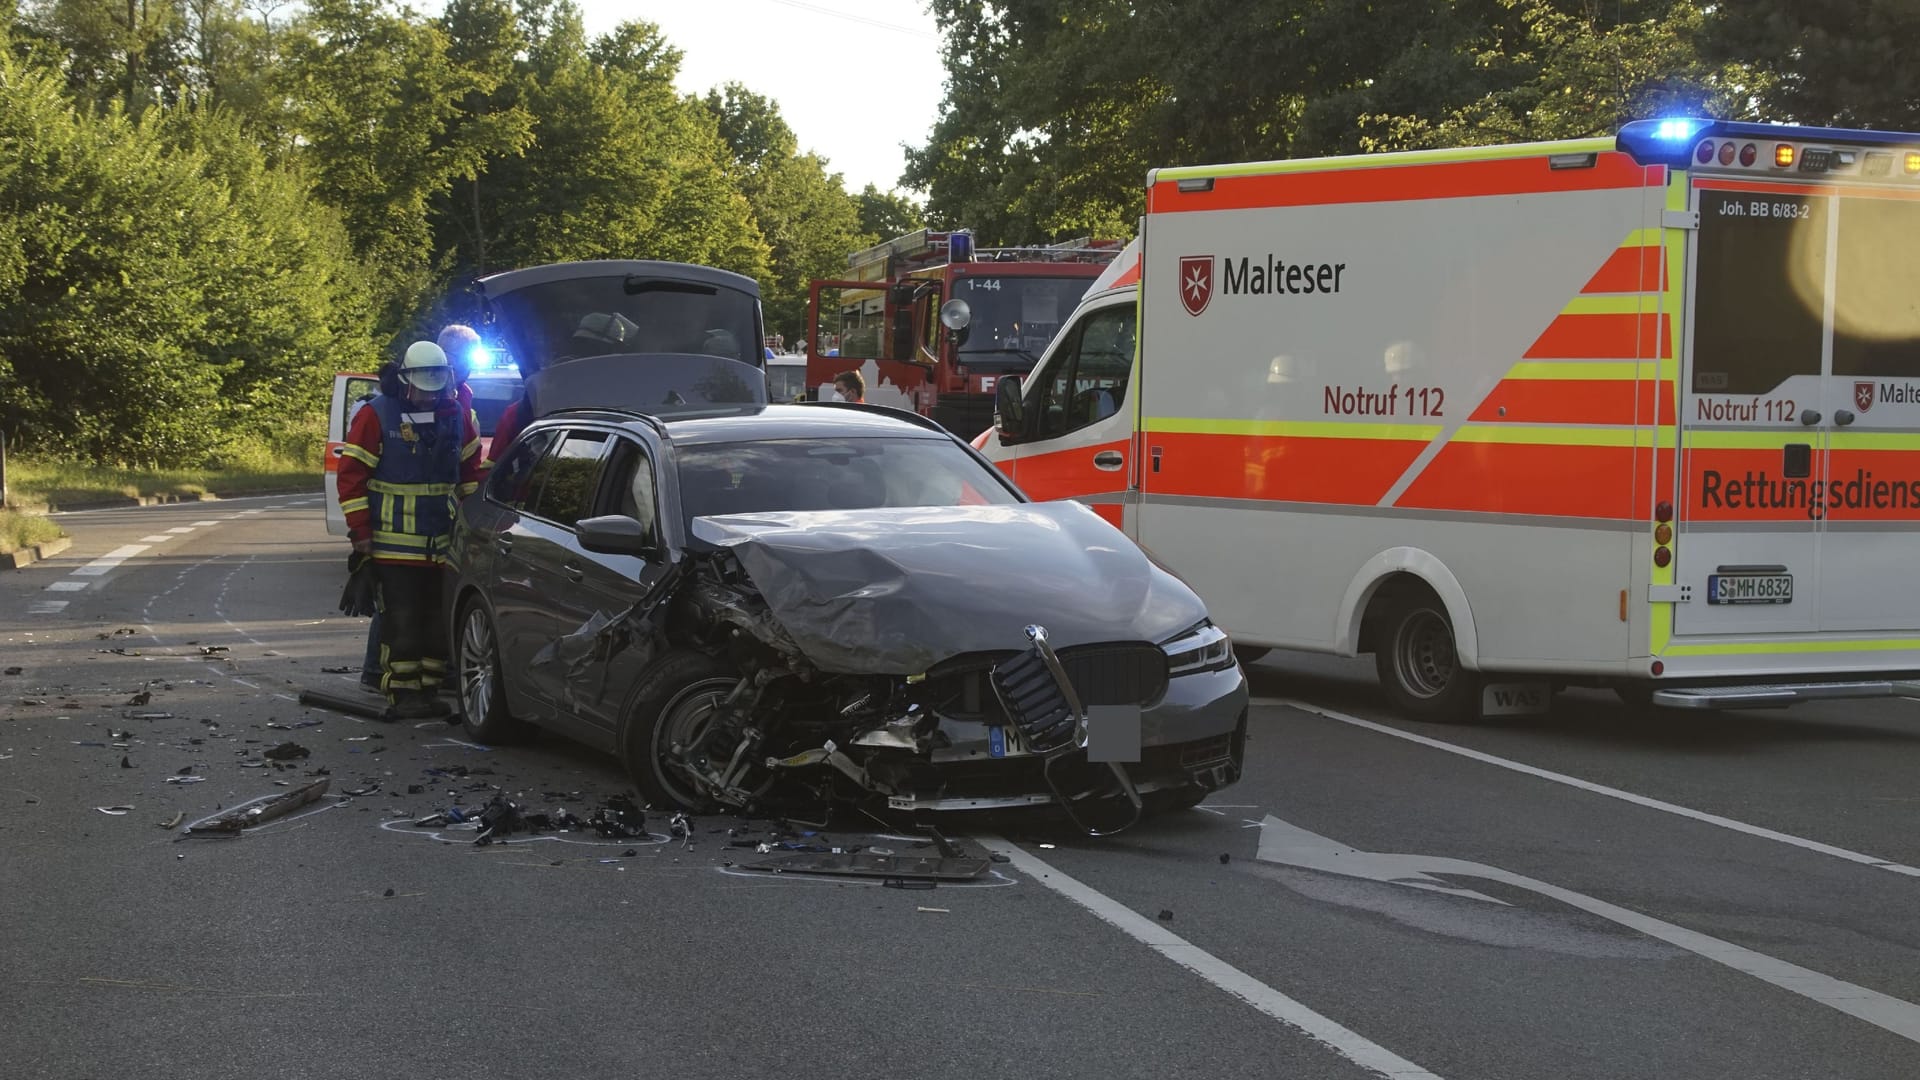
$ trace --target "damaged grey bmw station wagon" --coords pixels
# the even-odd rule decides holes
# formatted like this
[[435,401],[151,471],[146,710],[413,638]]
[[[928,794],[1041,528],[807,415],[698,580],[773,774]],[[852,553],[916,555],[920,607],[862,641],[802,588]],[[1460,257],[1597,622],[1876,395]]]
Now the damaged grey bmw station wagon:
[[[648,312],[617,310],[666,271],[650,268],[596,282],[576,277],[541,304],[514,304],[512,281],[482,283],[528,377],[532,421],[504,453],[481,492],[465,501],[452,548],[451,617],[465,726],[480,741],[504,742],[529,721],[619,755],[654,806],[775,812],[787,807],[880,800],[897,810],[951,810],[1058,804],[1089,833],[1117,832],[1154,808],[1191,805],[1240,777],[1249,692],[1228,640],[1193,593],[1102,518],[1077,502],[1032,503],[972,449],[926,419],[889,409],[834,403],[771,406],[753,351],[648,341]],[[571,326],[613,314],[635,331],[636,351],[558,360]],[[707,320],[737,338],[715,296],[729,290],[759,318],[752,282],[686,267]]]

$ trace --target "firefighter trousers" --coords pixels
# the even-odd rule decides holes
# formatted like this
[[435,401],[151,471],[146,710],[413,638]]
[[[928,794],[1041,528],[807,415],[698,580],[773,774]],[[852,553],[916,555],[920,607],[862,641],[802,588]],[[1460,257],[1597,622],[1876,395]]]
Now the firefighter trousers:
[[445,674],[447,661],[446,641],[438,626],[443,570],[437,564],[405,565],[380,562],[376,564],[380,586],[381,690],[392,702],[411,692],[437,693]]

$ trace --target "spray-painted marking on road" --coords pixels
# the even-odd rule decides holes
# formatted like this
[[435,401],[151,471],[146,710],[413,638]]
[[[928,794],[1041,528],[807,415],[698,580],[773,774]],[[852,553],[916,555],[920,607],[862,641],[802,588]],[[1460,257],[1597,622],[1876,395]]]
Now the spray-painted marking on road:
[[1307,870],[1445,893],[1505,905],[1504,901],[1441,883],[1447,878],[1473,878],[1499,883],[1545,896],[1741,972],[1912,1041],[1920,1042],[1920,1006],[1571,890],[1493,866],[1455,858],[1359,850],[1269,815],[1265,816],[1257,860]]
[[1920,869],[1858,852],[1686,807],[1529,765],[1292,699],[1274,698],[1254,698],[1251,704],[1285,707],[1448,752],[1481,762],[1651,809],[1909,877],[1920,877]]

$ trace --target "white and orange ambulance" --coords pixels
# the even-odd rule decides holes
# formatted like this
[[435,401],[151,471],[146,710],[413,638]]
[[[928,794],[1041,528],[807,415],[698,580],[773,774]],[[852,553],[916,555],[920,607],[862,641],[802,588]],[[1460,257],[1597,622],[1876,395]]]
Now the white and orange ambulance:
[[995,427],[975,443],[1037,499],[1072,497],[1094,505],[1195,587],[1244,652],[1280,648],[1374,655],[1387,694],[1404,713],[1433,720],[1542,709],[1561,685],[1612,685],[1627,699],[1690,707],[1739,707],[1914,692],[1920,666],[1920,135],[1674,119],[1631,123],[1612,139],[1155,170],[1138,240],[1093,287],[1029,378],[1002,384]]

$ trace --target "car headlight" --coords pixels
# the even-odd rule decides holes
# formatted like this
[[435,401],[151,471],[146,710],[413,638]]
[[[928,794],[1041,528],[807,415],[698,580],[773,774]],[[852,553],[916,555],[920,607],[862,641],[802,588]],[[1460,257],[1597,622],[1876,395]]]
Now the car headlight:
[[1234,663],[1231,640],[1227,633],[1209,622],[1204,622],[1187,633],[1160,646],[1167,656],[1169,676],[1225,669]]

